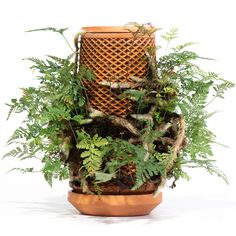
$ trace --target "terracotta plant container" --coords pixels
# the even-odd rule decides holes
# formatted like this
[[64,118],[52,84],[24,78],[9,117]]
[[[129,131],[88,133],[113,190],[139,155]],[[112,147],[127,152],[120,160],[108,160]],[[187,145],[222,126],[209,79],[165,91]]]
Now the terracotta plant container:
[[[91,81],[85,80],[83,82],[86,89],[86,94],[89,104],[92,108],[102,112],[107,116],[114,115],[118,117],[126,117],[132,110],[132,100],[119,97],[125,89],[123,88],[114,89],[108,86],[104,85],[104,82],[111,84],[118,84],[133,83],[132,76],[143,78],[147,76],[149,72],[149,65],[146,53],[149,48],[155,47],[155,38],[154,34],[146,35],[148,34],[137,33],[138,28],[134,26],[126,27],[83,27],[85,34],[81,36],[79,60],[80,69],[81,71],[83,66],[92,70],[96,79]],[[152,194],[156,190],[156,185],[147,183],[139,189],[133,191],[114,185],[109,186],[101,184],[102,195],[96,195],[84,194],[80,186],[76,187],[71,180],[70,185],[73,191],[69,192],[68,197],[69,202],[77,209],[84,214],[102,216],[137,216],[149,214],[162,200],[162,193],[154,198]],[[91,185],[89,187],[91,191],[96,192]],[[77,176],[77,169],[74,174]]]
[[158,205],[162,202],[162,192],[156,197],[154,198],[152,194],[127,195],[95,195],[81,194],[69,192],[68,197],[69,202],[78,210],[83,214],[89,215],[100,216],[138,216],[147,215]]
[[120,94],[117,90],[113,90],[100,84],[105,81],[115,83],[119,83],[132,82],[130,76],[136,76],[141,78],[146,76],[148,72],[148,62],[145,53],[149,47],[155,47],[155,41],[154,34],[149,36],[140,34],[135,36],[134,34],[137,30],[135,26],[129,27],[85,27],[81,28],[87,32],[81,37],[80,54],[80,64],[92,69],[95,75],[96,81],[90,82],[85,82],[90,105],[95,109],[101,111],[107,115],[115,115],[121,117],[126,117],[128,113],[132,110],[131,100],[118,98]]
[[[176,187],[176,181],[181,178],[189,179],[189,175],[185,172],[185,168],[204,168],[211,174],[216,174],[227,182],[227,176],[214,165],[212,147],[216,143],[214,134],[207,126],[207,119],[212,115],[205,108],[216,98],[223,98],[224,92],[233,87],[233,83],[220,77],[214,72],[209,72],[201,69],[198,64],[200,57],[193,51],[184,50],[192,44],[184,43],[173,48],[163,56],[157,57],[154,34],[157,29],[148,24],[133,23],[130,27],[84,27],[85,32],[75,33],[73,54],[65,58],[51,55],[43,59],[32,57],[26,59],[32,64],[30,68],[36,71],[37,86],[22,87],[22,96],[18,98],[11,98],[7,120],[14,113],[25,113],[24,118],[7,142],[13,148],[2,157],[16,158],[21,161],[26,160],[41,161],[41,167],[39,171],[36,164],[29,168],[13,168],[23,173],[32,172],[40,172],[51,186],[54,179],[63,180],[68,179],[71,190],[68,195],[68,201],[83,214],[101,216],[139,216],[149,214],[162,200],[162,191],[168,180],[172,181],[171,188]],[[64,33],[66,28],[57,29],[49,27],[27,31],[50,31],[62,36],[69,45]],[[172,29],[163,36],[167,44],[178,35],[176,29]]]

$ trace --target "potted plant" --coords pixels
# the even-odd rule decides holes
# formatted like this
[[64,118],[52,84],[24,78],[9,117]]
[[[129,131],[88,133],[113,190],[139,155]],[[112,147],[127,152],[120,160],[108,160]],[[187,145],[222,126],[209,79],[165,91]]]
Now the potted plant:
[[[221,177],[227,182],[226,176],[214,165],[212,146],[215,142],[215,135],[207,128],[207,119],[213,114],[207,112],[206,107],[217,98],[222,98],[226,90],[234,86],[231,82],[225,80],[213,72],[206,72],[197,65],[197,60],[204,60],[208,59],[198,56],[195,52],[185,49],[193,43],[187,43],[171,48],[170,52],[158,58],[153,40],[156,29],[149,25],[141,25],[134,23],[131,27],[120,27],[119,31],[132,41],[126,56],[120,49],[109,42],[104,43],[95,38],[93,33],[97,34],[98,38],[106,39],[103,33],[110,33],[114,39],[114,27],[99,32],[97,27],[87,28],[87,31],[76,34],[74,42],[75,50],[66,58],[61,58],[54,56],[48,56],[44,59],[27,58],[32,64],[31,68],[37,72],[38,87],[22,88],[23,95],[20,99],[11,99],[9,116],[13,113],[25,113],[26,117],[21,127],[17,128],[7,143],[17,145],[4,156],[16,157],[21,160],[38,158],[42,163],[41,171],[48,183],[52,185],[53,179],[69,179],[72,190],[68,196],[69,201],[84,214],[119,216],[144,215],[149,213],[162,199],[162,188],[168,179],[172,180],[171,187],[175,187],[176,181],[182,178],[189,179],[189,175],[184,171],[184,167],[198,167],[205,168],[210,174],[216,174]],[[138,59],[141,53],[145,72],[140,76],[135,74],[136,68],[132,73],[128,73],[132,68],[132,60]],[[120,68],[121,72],[114,71],[115,66],[120,63],[113,56],[115,49],[118,56],[122,55],[120,60],[128,60],[124,64],[129,69],[127,73],[123,71],[124,66]],[[177,30],[174,29],[162,36],[169,46],[171,41],[177,37]],[[127,56],[133,53],[131,48],[143,41],[149,41],[145,50],[136,51],[132,57]],[[66,29],[45,28],[32,31],[39,31],[48,30],[59,34],[65,38],[64,33]],[[106,54],[110,65],[106,60],[100,68],[96,51],[104,58]],[[15,168],[23,172],[35,172],[33,166],[23,169]],[[111,48],[102,55],[101,50],[111,44]],[[101,105],[102,100],[108,101],[109,105]],[[99,46],[103,45],[101,49],[93,48],[95,44]],[[126,46],[128,40],[122,38]],[[139,64],[139,58],[133,65]],[[115,104],[122,107],[117,110]],[[101,73],[108,73],[107,77]],[[120,105],[121,101],[127,105]],[[116,44],[118,40],[112,40]],[[113,74],[108,71],[109,67]],[[108,55],[111,49],[111,56]],[[88,41],[92,38],[93,42]]]

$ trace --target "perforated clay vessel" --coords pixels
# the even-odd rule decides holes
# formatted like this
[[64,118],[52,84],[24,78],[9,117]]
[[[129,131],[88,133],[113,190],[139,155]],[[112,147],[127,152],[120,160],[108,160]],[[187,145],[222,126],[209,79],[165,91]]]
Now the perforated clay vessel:
[[137,28],[133,26],[125,27],[119,27],[85,27],[81,28],[86,32],[81,38],[80,53],[80,64],[92,69],[94,73],[96,80],[91,82],[85,82],[90,105],[95,109],[101,111],[107,115],[115,115],[121,117],[126,117],[132,109],[132,104],[130,100],[123,98],[118,98],[121,93],[100,84],[105,81],[107,82],[118,83],[132,82],[131,76],[136,76],[141,78],[146,76],[148,72],[148,61],[145,53],[148,48],[155,46],[155,37],[153,33],[151,36],[139,34],[135,35]]

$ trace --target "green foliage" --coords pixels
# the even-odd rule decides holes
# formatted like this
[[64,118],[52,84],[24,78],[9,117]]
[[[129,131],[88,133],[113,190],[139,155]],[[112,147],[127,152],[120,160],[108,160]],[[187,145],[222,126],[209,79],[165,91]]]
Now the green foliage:
[[187,47],[197,44],[196,42],[188,42],[177,46],[171,49],[175,52],[176,53],[177,53],[182,50],[186,48]]
[[178,29],[176,28],[172,28],[170,31],[165,33],[166,34],[161,35],[162,38],[168,42],[172,41],[173,39],[177,38],[178,34]]
[[[10,108],[8,118],[14,113],[25,113],[26,117],[22,124],[9,139],[8,144],[12,145],[17,144],[3,157],[16,157],[22,160],[31,158],[40,160],[44,166],[42,172],[47,181],[51,184],[53,178],[65,179],[67,175],[65,172],[66,168],[63,162],[61,146],[68,137],[64,137],[63,130],[72,135],[75,131],[72,129],[76,129],[86,121],[85,117],[85,110],[86,96],[83,84],[83,80],[85,80],[85,68],[83,74],[74,73],[75,66],[71,55],[66,58],[61,58],[54,56],[48,56],[44,59],[32,58],[25,59],[32,63],[31,69],[36,73],[36,80],[39,82],[37,87],[30,87],[21,89],[23,94],[19,99],[15,98],[11,100],[11,103],[7,104]],[[61,29],[57,30],[53,28],[46,29],[62,34],[67,29]],[[89,78],[93,77],[91,71],[88,71]],[[38,158],[43,155],[49,158]],[[51,155],[54,159],[50,159]]]
[[[26,59],[32,64],[31,69],[36,73],[37,87],[22,88],[23,95],[18,99],[14,97],[9,104],[8,118],[14,113],[25,113],[26,117],[20,127],[16,129],[8,141],[8,145],[16,145],[3,157],[13,157],[23,160],[30,158],[40,160],[43,166],[41,171],[48,183],[52,185],[53,178],[61,180],[68,178],[68,162],[72,161],[79,171],[80,181],[86,185],[86,181],[93,182],[96,194],[101,194],[100,184],[105,182],[122,179],[125,174],[123,170],[131,165],[135,167],[135,172],[132,177],[128,176],[133,181],[132,190],[137,189],[147,182],[158,182],[161,177],[170,179],[174,178],[174,182],[181,178],[189,179],[188,174],[182,169],[200,167],[205,169],[211,174],[216,174],[221,177],[227,182],[227,178],[216,166],[213,158],[212,145],[216,143],[215,136],[207,127],[207,119],[215,113],[209,113],[206,108],[210,104],[217,98],[224,98],[224,93],[235,85],[215,73],[203,71],[197,64],[198,60],[207,59],[186,48],[195,44],[191,42],[182,44],[172,48],[167,52],[168,47],[172,40],[177,38],[178,30],[174,29],[161,36],[167,43],[165,55],[155,60],[153,69],[151,61],[149,65],[152,71],[145,79],[138,78],[141,82],[136,86],[123,91],[119,98],[126,98],[131,100],[134,105],[135,115],[122,119],[118,127],[125,135],[119,138],[99,133],[104,127],[96,127],[96,121],[105,117],[90,117],[88,106],[88,98],[84,84],[84,80],[93,81],[95,77],[93,71],[82,65],[77,65],[77,61],[73,62],[73,56],[77,58],[78,48],[72,49],[64,35],[67,28],[56,29],[52,27],[28,30],[27,32],[44,31],[50,31],[61,35],[72,50],[72,54],[65,58],[50,55],[42,59],[32,57]],[[183,115],[186,125],[186,132],[187,146],[174,157],[171,144],[164,145],[165,140],[175,142],[174,118]],[[138,29],[133,36],[146,35],[151,36],[157,29],[134,23],[129,23]],[[22,172],[35,172],[34,168],[13,168]],[[153,56],[156,50],[149,47],[147,55],[149,61],[154,58],[148,57],[148,53]],[[137,130],[135,137],[125,134],[133,129]],[[172,129],[160,130],[166,125],[171,125]],[[112,123],[112,115],[105,118]],[[173,163],[172,169],[167,171],[169,164]],[[158,149],[158,145],[165,146],[164,150]]]
[[75,146],[80,149],[83,150],[80,156],[83,160],[83,166],[87,172],[87,176],[92,175],[96,172],[100,170],[102,162],[103,155],[104,155],[102,151],[104,146],[105,146],[109,143],[108,142],[106,138],[99,137],[97,134],[92,137],[88,134],[82,131],[83,132],[77,132],[78,138],[79,143]]
[[98,171],[96,171],[95,174],[96,183],[99,184],[97,183],[101,183],[109,181],[114,178],[115,178],[115,174],[113,172],[112,174],[100,172]]
[[[233,87],[234,84],[221,78],[216,74],[212,72],[205,72],[199,68],[195,62],[198,59],[202,59],[202,57],[198,56],[195,52],[183,50],[186,47],[191,45],[194,43],[188,43],[172,48],[172,52],[162,57],[158,61],[158,74],[160,78],[164,79],[168,78],[174,81],[178,94],[176,103],[176,107],[179,108],[184,116],[186,124],[186,133],[188,145],[182,150],[182,156],[183,162],[180,163],[183,166],[188,163],[188,166],[195,167],[203,167],[210,173],[215,173],[220,176],[227,182],[224,174],[220,170],[212,164],[216,161],[211,159],[208,157],[213,156],[212,149],[212,145],[216,143],[214,134],[207,128],[207,119],[211,116],[205,108],[216,98],[223,98],[225,91]],[[185,176],[180,168],[177,168],[173,173],[177,180],[181,175],[181,177]],[[213,99],[209,100],[209,95],[213,94]]]
[[166,176],[165,170],[168,163],[170,154],[156,154],[152,156],[149,160],[144,160],[147,152],[142,146],[138,145],[134,145],[124,140],[120,139],[113,140],[110,138],[108,139],[109,143],[104,150],[104,158],[105,166],[102,172],[96,172],[95,174],[97,183],[107,182],[114,178],[119,176],[120,170],[123,166],[126,166],[134,162],[137,170],[135,179],[135,183],[132,190],[138,189],[142,185],[147,182],[153,177],[162,176]]
[[171,154],[165,154],[155,153],[152,157],[147,160],[144,159],[144,156],[137,155],[137,158],[134,159],[136,166],[137,170],[136,177],[136,182],[132,189],[135,190],[137,189],[154,177],[161,176],[166,177],[166,168],[171,156]]
[[13,149],[5,154],[3,157],[3,158],[8,157],[15,157],[19,159],[19,160],[23,160],[31,158],[37,158],[36,155],[36,154],[39,150],[39,147],[34,144],[36,143],[32,142],[27,142],[29,143],[23,143],[18,146],[17,146]]
[[53,179],[57,179],[61,180],[68,179],[68,171],[66,166],[64,166],[62,162],[57,157],[55,158],[52,156],[48,157],[45,157],[43,161],[44,165],[41,171],[42,171],[47,182],[52,186],[52,183]]

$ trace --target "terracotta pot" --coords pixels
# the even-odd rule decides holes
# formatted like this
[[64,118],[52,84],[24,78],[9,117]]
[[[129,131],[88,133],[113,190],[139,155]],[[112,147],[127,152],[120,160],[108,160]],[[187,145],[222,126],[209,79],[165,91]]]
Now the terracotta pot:
[[162,202],[162,192],[156,197],[154,198],[152,194],[127,195],[95,195],[81,194],[70,192],[68,194],[68,201],[79,211],[83,214],[89,215],[100,216],[138,216],[147,215],[158,205]]
[[88,68],[92,68],[96,78],[94,82],[84,81],[90,104],[94,109],[102,111],[105,115],[115,115],[121,117],[127,116],[132,109],[132,104],[130,100],[118,97],[122,92],[118,89],[111,89],[106,86],[100,84],[105,81],[108,83],[123,83],[132,82],[131,76],[144,77],[148,74],[148,61],[145,53],[149,47],[155,47],[155,41],[154,34],[149,36],[140,34],[134,37],[134,33],[138,29],[135,27],[83,27],[82,29],[86,31],[85,35],[82,35],[80,49],[80,66],[84,65]]

